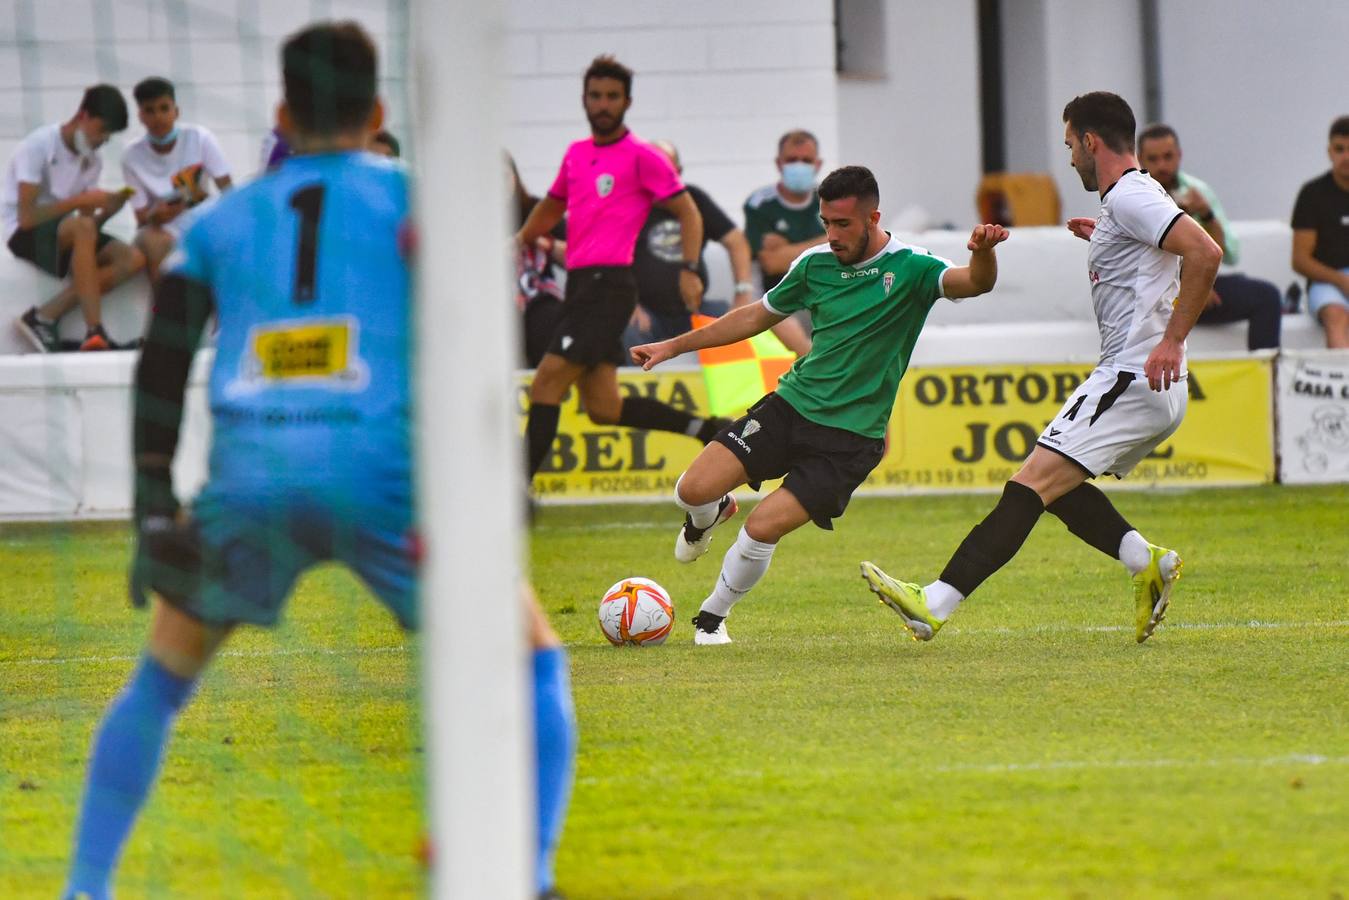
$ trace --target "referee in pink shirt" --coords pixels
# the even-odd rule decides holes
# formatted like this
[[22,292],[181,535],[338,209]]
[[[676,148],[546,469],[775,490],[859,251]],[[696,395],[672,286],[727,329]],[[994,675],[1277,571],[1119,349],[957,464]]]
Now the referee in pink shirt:
[[562,399],[571,385],[576,384],[592,423],[676,432],[708,443],[729,420],[697,417],[650,398],[620,396],[616,368],[627,360],[621,338],[637,303],[637,284],[632,270],[635,242],[654,203],[676,215],[681,228],[684,267],[678,284],[684,303],[691,312],[699,309],[704,287],[697,271],[704,227],[694,202],[666,157],[633,135],[622,122],[631,102],[632,71],[610,56],[599,56],[590,64],[583,77],[583,102],[592,137],[570,144],[548,195],[537,204],[515,237],[522,247],[532,246],[567,214],[566,285],[562,317],[533,379],[527,433],[529,478],[541,468],[556,436]]

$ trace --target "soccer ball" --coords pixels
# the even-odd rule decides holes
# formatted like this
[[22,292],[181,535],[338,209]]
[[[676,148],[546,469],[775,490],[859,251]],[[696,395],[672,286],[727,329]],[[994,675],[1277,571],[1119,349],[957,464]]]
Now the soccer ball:
[[626,644],[640,646],[663,644],[674,626],[674,606],[669,594],[656,582],[644,578],[634,577],[621,580],[606,591],[599,605],[598,618],[601,631],[609,642],[617,647]]

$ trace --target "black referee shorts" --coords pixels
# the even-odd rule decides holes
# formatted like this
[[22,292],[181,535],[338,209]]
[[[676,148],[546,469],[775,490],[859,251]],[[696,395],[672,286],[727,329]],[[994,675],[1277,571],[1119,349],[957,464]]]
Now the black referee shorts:
[[628,359],[621,339],[637,303],[637,284],[631,266],[596,266],[568,270],[561,317],[547,351],[559,355],[571,362],[586,366],[608,363],[621,367]]
[[757,489],[762,481],[785,476],[783,486],[795,496],[818,527],[832,531],[832,520],[842,515],[853,493],[879,463],[884,453],[884,440],[812,422],[799,414],[793,407],[774,392],[767,395],[750,408],[747,414],[719,433],[715,439],[738,457],[748,473],[751,487]]

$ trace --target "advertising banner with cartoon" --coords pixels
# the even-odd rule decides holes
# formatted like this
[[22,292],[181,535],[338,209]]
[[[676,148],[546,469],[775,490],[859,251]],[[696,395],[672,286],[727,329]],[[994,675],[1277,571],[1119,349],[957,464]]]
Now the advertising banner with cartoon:
[[1339,482],[1349,481],[1349,355],[1341,351],[1283,351],[1278,366],[1278,397],[1279,473],[1281,482],[1293,484]]
[[[1015,471],[1039,435],[1092,368],[1083,364],[914,367],[905,375],[891,420],[886,455],[858,494],[952,491],[997,490]],[[1120,483],[1111,477],[1097,480],[1105,487],[1204,486],[1268,483],[1275,476],[1271,361],[1267,357],[1236,360],[1197,360],[1190,363],[1189,406],[1184,425]],[[701,448],[689,437],[591,424],[573,390],[564,401],[558,439],[533,485],[541,500],[581,502],[669,497],[678,477]],[[706,414],[708,404],[703,372],[695,368],[653,371],[620,369],[620,389],[625,395],[649,396],[697,414]],[[521,373],[517,407],[522,434],[528,407],[528,373]]]

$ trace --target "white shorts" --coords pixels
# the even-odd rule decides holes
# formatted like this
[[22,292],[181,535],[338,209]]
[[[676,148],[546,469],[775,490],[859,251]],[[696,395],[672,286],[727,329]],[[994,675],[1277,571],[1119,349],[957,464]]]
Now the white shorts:
[[1151,391],[1145,375],[1098,367],[1078,388],[1038,439],[1037,444],[1072,461],[1092,477],[1111,473],[1121,479],[1181,425],[1188,403],[1188,387],[1184,380],[1161,392]]

